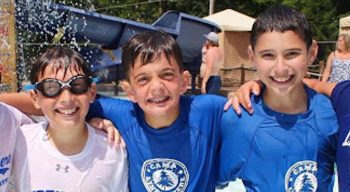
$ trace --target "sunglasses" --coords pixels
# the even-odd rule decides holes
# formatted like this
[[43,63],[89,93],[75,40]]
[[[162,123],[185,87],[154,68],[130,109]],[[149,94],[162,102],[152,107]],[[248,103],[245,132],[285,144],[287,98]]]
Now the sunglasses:
[[67,81],[65,82],[60,81],[56,79],[50,78],[45,79],[40,82],[36,83],[33,85],[27,85],[25,88],[26,90],[31,89],[37,90],[41,92],[43,96],[52,98],[58,96],[62,91],[65,87],[68,87],[71,93],[76,94],[83,94],[87,92],[90,87],[92,83],[96,83],[97,82],[97,78],[93,78],[86,76],[79,75],[73,77]]

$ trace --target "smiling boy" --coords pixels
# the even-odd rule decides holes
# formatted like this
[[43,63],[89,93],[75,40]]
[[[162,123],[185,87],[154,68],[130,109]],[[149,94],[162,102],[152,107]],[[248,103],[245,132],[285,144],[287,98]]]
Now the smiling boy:
[[251,115],[247,111],[243,111],[239,117],[224,114],[224,118],[235,120],[222,122],[222,141],[220,157],[219,181],[224,183],[235,178],[241,178],[248,191],[332,191],[332,184],[336,147],[336,141],[338,128],[335,113],[328,99],[305,86],[302,81],[306,74],[307,66],[313,62],[317,54],[317,46],[313,45],[311,30],[305,16],[299,12],[286,6],[274,6],[259,15],[252,28],[251,43],[248,49],[248,53],[251,63],[256,67],[259,77],[265,86],[261,95],[249,98],[255,113]]
[[41,109],[47,120],[37,123],[23,125],[18,131],[14,156],[13,181],[17,191],[100,191],[128,191],[126,179],[128,175],[126,151],[122,148],[115,148],[106,144],[107,136],[100,130],[96,130],[84,121],[91,102],[95,99],[96,88],[92,78],[92,71],[80,54],[73,50],[61,47],[56,47],[47,50],[35,60],[30,77],[34,89],[30,93],[35,107]]
[[189,79],[187,73],[183,71],[181,51],[177,43],[170,35],[163,32],[143,32],[130,39],[123,48],[122,63],[128,79],[123,84],[124,89],[132,102],[108,98],[98,98],[91,108],[91,116],[98,116],[112,120],[120,132],[127,146],[129,156],[130,170],[129,184],[131,191],[182,191],[215,191],[216,176],[215,175],[216,165],[215,161],[219,139],[219,129],[223,112],[223,107],[226,102],[225,98],[212,95],[190,96],[181,96],[186,90]]

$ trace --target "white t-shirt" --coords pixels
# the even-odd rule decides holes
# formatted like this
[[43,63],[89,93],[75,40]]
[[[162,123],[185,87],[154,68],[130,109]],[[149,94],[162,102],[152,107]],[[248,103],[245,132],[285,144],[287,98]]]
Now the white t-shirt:
[[25,115],[15,108],[0,102],[0,132],[1,130],[0,137],[0,192],[4,192],[7,191],[7,186],[9,182],[10,172],[11,174],[11,167],[16,138],[16,130],[23,124],[32,122],[30,118]]
[[74,191],[94,192],[121,191],[121,192],[128,191],[128,173],[127,154],[125,149],[108,145],[106,135],[104,132],[95,129],[88,125],[88,132],[89,134],[87,142],[83,150],[78,154],[70,156],[63,155],[51,144],[47,138],[46,133],[47,121],[23,126],[18,130],[14,162],[14,181],[17,192],[38,191],[63,191],[67,192]]

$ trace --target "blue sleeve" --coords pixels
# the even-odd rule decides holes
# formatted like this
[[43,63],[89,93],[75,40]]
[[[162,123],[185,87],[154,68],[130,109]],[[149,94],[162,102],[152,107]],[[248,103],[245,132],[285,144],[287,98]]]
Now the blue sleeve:
[[338,135],[338,125],[336,116],[330,101],[328,98],[323,95],[319,95],[317,99],[316,105],[314,109],[313,109],[316,114],[316,123],[319,131],[318,132],[318,154],[317,158],[318,168],[318,176],[317,174],[319,189],[330,189],[333,187],[334,175],[334,167],[336,156],[336,150]]
[[227,182],[235,180],[243,172],[251,150],[251,144],[255,129],[261,121],[251,116],[245,112],[240,116],[235,115],[236,114],[231,107],[228,111],[223,114],[220,130],[221,142],[219,146],[218,171],[217,176],[218,174],[217,183],[219,185],[225,185]]
[[115,126],[117,126],[118,130],[123,131],[121,130],[125,127],[123,121],[123,120],[127,121],[127,114],[129,114],[132,109],[133,103],[127,100],[114,98],[98,95],[98,96],[95,101],[91,104],[88,115],[87,116],[87,120],[88,120],[94,117],[98,117],[106,119],[111,120]]

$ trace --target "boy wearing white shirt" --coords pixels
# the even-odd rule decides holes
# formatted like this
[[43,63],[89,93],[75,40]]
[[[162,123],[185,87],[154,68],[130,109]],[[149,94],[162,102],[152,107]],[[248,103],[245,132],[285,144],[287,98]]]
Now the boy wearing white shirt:
[[127,181],[128,175],[126,149],[106,145],[107,138],[104,132],[94,129],[84,121],[89,108],[90,103],[95,99],[96,88],[91,77],[92,71],[82,58],[80,54],[70,49],[58,47],[48,50],[37,59],[33,66],[30,78],[34,89],[31,94],[35,106],[41,109],[49,121],[23,126],[18,130],[14,159],[14,180],[17,191],[113,191],[128,191]]

